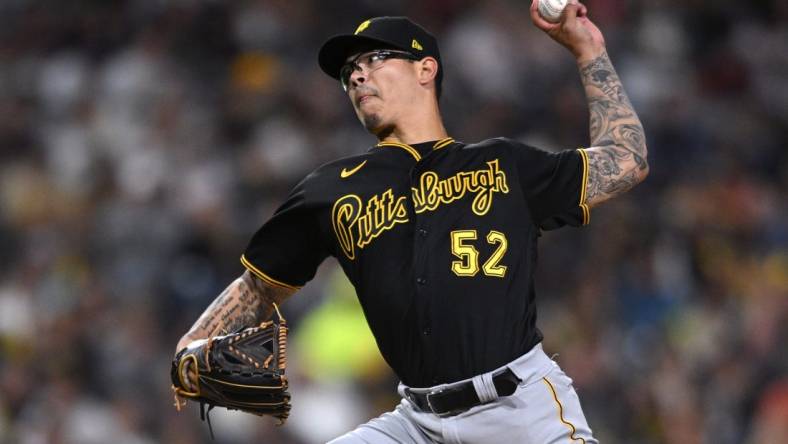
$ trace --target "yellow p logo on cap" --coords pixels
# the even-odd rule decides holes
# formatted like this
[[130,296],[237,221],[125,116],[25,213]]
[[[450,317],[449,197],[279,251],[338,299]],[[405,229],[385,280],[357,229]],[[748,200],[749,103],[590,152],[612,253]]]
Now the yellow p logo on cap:
[[371,20],[366,20],[360,24],[354,33],[354,35],[356,35],[365,30],[370,24]]

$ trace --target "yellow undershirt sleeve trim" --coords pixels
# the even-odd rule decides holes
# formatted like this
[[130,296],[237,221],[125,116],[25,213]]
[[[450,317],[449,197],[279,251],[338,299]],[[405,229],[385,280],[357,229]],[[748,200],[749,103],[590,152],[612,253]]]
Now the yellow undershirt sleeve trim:
[[397,147],[404,149],[412,155],[417,161],[421,160],[420,154],[412,147],[408,145],[395,142],[382,142],[377,145],[379,147],[384,147],[388,146]]
[[583,166],[583,172],[580,196],[579,201],[579,206],[583,213],[583,225],[587,225],[590,221],[590,209],[586,202],[586,198],[589,168],[588,155],[584,149],[580,148],[577,150],[582,158]]
[[556,392],[553,386],[546,377],[542,378],[542,379],[549,389],[558,408],[559,417],[560,421],[570,429],[570,439],[573,441],[579,441],[584,444],[587,442],[581,437],[575,437],[576,432],[576,428],[572,423],[567,421],[564,417],[563,412],[563,407],[561,403],[558,399]]
[[302,287],[288,284],[284,283],[273,278],[269,276],[260,270],[248,261],[245,257],[245,255],[242,255],[240,260],[243,266],[246,268],[256,276],[268,284],[292,290],[298,290]]

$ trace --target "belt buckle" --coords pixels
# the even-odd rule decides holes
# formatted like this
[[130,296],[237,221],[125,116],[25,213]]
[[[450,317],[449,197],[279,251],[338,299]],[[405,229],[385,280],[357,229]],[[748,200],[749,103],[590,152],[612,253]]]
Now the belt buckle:
[[426,399],[427,405],[432,413],[440,417],[446,417],[454,415],[454,411],[449,411],[440,413],[436,411],[431,401],[431,397],[442,393],[448,391],[445,387],[431,392],[427,393],[425,397]]
[[427,393],[425,397],[426,399],[427,405],[432,413],[437,415],[440,416],[441,414],[435,411],[435,409],[432,404],[431,400],[431,396],[433,396],[441,393],[445,390],[443,389],[437,389],[439,390],[432,391]]

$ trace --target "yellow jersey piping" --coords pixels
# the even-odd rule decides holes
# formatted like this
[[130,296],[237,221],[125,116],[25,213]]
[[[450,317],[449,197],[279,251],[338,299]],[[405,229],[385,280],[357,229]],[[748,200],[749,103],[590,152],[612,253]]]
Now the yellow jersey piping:
[[563,415],[563,407],[561,403],[558,399],[556,392],[553,386],[546,377],[541,378],[545,383],[551,392],[554,400],[557,405],[559,414],[559,418],[561,422],[565,425],[570,428],[570,439],[573,441],[578,441],[578,440],[584,444],[587,442],[581,437],[575,437],[576,429],[574,425],[566,420]]
[[384,147],[389,146],[398,147],[404,149],[412,155],[417,161],[421,160],[421,157],[417,150],[409,145],[395,142],[382,142],[376,145],[379,147]]
[[[405,150],[413,156],[417,161],[421,160],[421,156],[417,150],[411,146],[407,144],[396,142],[381,142],[376,145],[378,147],[386,147],[388,146],[401,148]],[[456,141],[450,137],[437,141],[433,146],[433,149],[439,149],[444,147]]]
[[433,149],[439,149],[444,147],[454,142],[454,139],[450,137],[440,140],[434,144]]
[[588,154],[586,152],[582,147],[577,150],[579,152],[583,163],[583,170],[579,206],[583,213],[583,219],[582,224],[587,225],[590,221],[590,209],[586,203],[587,193],[587,188],[589,168]]
[[292,290],[298,290],[302,287],[288,284],[284,283],[273,278],[269,276],[260,270],[248,261],[243,254],[240,259],[242,264],[251,272],[268,284]]

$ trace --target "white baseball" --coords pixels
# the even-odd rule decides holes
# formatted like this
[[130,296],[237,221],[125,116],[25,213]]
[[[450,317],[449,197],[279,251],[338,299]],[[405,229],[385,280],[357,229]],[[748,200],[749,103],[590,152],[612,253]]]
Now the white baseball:
[[563,10],[566,6],[568,2],[567,0],[538,0],[538,11],[541,16],[546,20],[550,22],[555,23],[559,22],[561,14]]

